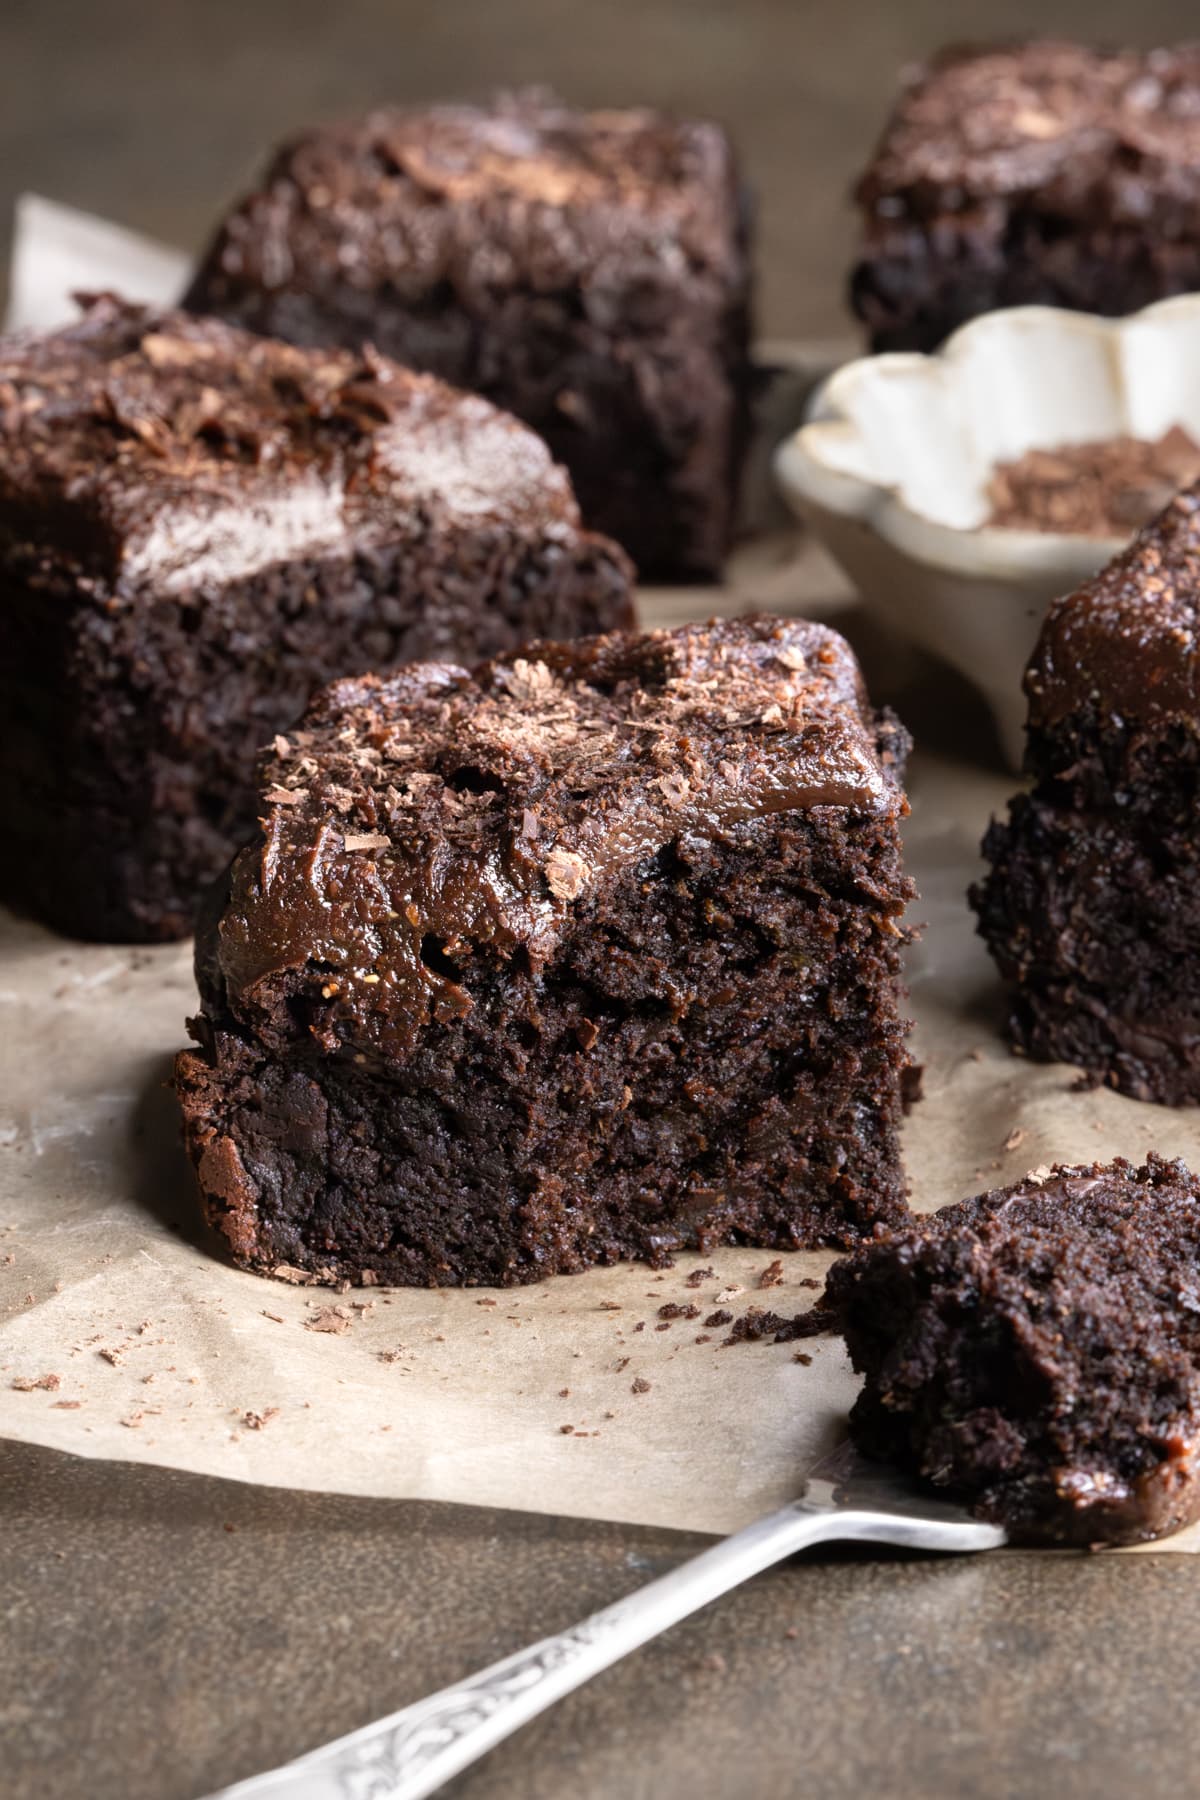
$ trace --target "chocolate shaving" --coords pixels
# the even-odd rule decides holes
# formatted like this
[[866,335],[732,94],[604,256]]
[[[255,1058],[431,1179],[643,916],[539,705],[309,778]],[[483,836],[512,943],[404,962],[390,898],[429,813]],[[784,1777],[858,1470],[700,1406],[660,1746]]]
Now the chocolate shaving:
[[1102,537],[1125,537],[1147,522],[1183,487],[1200,477],[1200,446],[1182,427],[1174,426],[1156,441],[1125,435],[1052,449],[1032,449],[1019,458],[995,465],[987,488],[991,511],[987,523],[991,527]]

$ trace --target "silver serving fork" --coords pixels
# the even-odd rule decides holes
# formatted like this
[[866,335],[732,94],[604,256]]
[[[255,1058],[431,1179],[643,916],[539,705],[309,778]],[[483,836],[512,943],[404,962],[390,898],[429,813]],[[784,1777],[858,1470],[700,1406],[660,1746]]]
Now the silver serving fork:
[[963,1508],[917,1490],[891,1469],[863,1461],[846,1441],[813,1466],[800,1497],[564,1632],[545,1639],[457,1683],[277,1769],[226,1788],[210,1800],[421,1800],[566,1694],[685,1617],[784,1558],[820,1543],[852,1540],[934,1552],[978,1552],[1004,1544],[1004,1530],[975,1520]]

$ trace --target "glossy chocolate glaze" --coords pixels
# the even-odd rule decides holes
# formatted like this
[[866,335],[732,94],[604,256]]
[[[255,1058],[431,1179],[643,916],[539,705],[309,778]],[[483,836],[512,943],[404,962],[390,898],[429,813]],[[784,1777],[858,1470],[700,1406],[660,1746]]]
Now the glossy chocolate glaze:
[[862,204],[886,219],[900,203],[911,216],[969,210],[1036,192],[1043,210],[1065,221],[1191,227],[1200,193],[1200,46],[1106,52],[1070,42],[1037,41],[1006,46],[952,48],[912,74],[858,190]]
[[0,508],[10,545],[27,541],[119,591],[175,592],[244,578],[274,563],[364,548],[393,539],[406,516],[428,524],[504,522],[509,528],[577,531],[578,515],[567,478],[535,434],[486,402],[371,354],[301,350],[182,312],[156,312],[102,295],[89,305],[78,323],[48,336],[21,335],[0,341]]
[[1088,711],[1102,720],[1116,716],[1162,722],[1174,717],[1195,720],[1200,712],[1200,684],[1197,669],[1197,611],[1200,592],[1200,483],[1182,491],[1096,578],[1051,606],[1026,678],[1030,728],[1051,727],[1074,713]]
[[679,836],[717,836],[763,814],[827,806],[896,817],[905,804],[876,733],[854,657],[839,636],[817,625],[764,618],[562,644],[536,644],[470,672],[442,665],[416,665],[389,679],[342,682],[320,695],[299,730],[278,741],[265,767],[262,838],[237,859],[219,935],[219,972],[228,1008],[269,1039],[281,995],[302,1003],[312,1035],[327,1053],[400,1057],[426,1019],[465,1012],[471,1001],[454,978],[456,949],[467,943],[544,962],[573,906],[618,870],[648,859]]

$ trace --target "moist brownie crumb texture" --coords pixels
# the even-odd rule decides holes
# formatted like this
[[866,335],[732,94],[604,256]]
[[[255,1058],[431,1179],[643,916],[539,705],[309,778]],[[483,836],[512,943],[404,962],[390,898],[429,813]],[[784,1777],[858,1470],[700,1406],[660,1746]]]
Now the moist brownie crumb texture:
[[962,1495],[1020,1539],[1089,1543],[1154,1538],[1191,1521],[1200,1509],[1195,1459],[1200,1431],[1200,1318],[1196,1298],[1200,1267],[1200,1192],[1185,1166],[1152,1156],[1141,1169],[1124,1162],[1049,1168],[885,1235],[831,1270],[827,1292],[865,1386],[851,1413],[852,1436],[867,1455],[893,1461]]
[[1200,1101],[1200,779],[1200,681],[1196,599],[1200,589],[1200,485],[1184,492],[1089,584],[1051,606],[1026,679],[1029,702],[1026,762],[1033,789],[1011,801],[1007,821],[993,823],[982,846],[991,871],[971,892],[981,932],[1010,988],[1009,1031],[1016,1046],[1038,1058],[1070,1062],[1135,1098],[1178,1104]]
[[176,1076],[207,1215],[244,1264],[395,1283],[509,1283],[633,1255],[661,1261],[680,1246],[845,1244],[907,1214],[898,1145],[907,1025],[898,1015],[901,916],[910,891],[898,854],[904,732],[869,708],[849,647],[822,626],[759,620],[528,647],[475,670],[425,665],[331,687],[265,765],[262,835],[241,854],[197,941],[202,1010]]
[[581,113],[539,92],[476,107],[378,111],[356,121],[311,129],[279,148],[259,187],[231,210],[202,263],[185,304],[298,344],[373,345],[395,359],[486,395],[532,424],[570,471],[585,520],[625,544],[644,578],[708,577],[716,573],[729,540],[746,421],[750,278],[746,210],[727,137],[717,126],[640,111]]
[[1193,45],[1147,51],[1103,51],[1069,43],[1045,41],[990,48],[952,48],[913,73],[856,194],[864,222],[862,247],[851,285],[852,302],[876,349],[931,349],[963,321],[999,306],[1039,302],[1113,316],[1130,312],[1164,296],[1200,288],[1200,49]]
[[616,546],[582,531],[568,481],[535,435],[486,404],[369,355],[302,351],[183,314],[155,314],[102,297],[67,331],[0,342],[0,825],[6,845],[0,893],[58,928],[87,938],[134,939],[185,935],[199,888],[217,875],[255,821],[254,763],[260,746],[297,718],[315,686],[338,676],[425,656],[489,655],[535,633],[573,634],[630,622],[629,568]]

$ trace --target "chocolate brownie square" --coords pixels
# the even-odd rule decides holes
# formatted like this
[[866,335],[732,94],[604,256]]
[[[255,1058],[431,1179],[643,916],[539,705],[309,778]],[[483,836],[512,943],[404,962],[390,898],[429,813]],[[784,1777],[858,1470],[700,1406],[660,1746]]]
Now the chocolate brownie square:
[[645,578],[686,579],[715,575],[729,542],[746,415],[750,284],[747,213],[729,142],[718,126],[641,111],[581,113],[540,92],[477,106],[379,110],[354,121],[307,130],[277,150],[258,187],[228,213],[204,259],[184,304],[298,344],[372,345],[399,361],[483,394],[534,426],[571,474],[586,523],[623,543]]
[[900,1004],[901,915],[911,891],[900,862],[904,732],[869,707],[850,648],[825,627],[761,619],[531,647],[467,671],[434,664],[333,685],[265,761],[261,833],[239,856],[197,942],[202,1011],[176,1073],[188,1140],[208,1218],[247,1267],[338,1280],[414,1284],[511,1284],[632,1256],[660,1262],[681,1246],[845,1244],[906,1214],[898,1129],[908,1063]]
[[851,1413],[851,1436],[868,1456],[893,1462],[960,1495],[1017,1539],[1082,1544],[1153,1539],[1189,1523],[1200,1511],[1200,1320],[1196,1299],[1200,1268],[1200,1185],[1183,1165],[1151,1155],[1141,1169],[1124,1162],[1047,1168],[885,1235],[832,1269],[826,1293],[865,1385]]
[[1200,706],[1196,606],[1200,582],[1200,488],[1198,484],[1182,493],[1090,583],[1052,605],[1025,680],[1029,699],[1026,764],[1033,788],[1012,800],[1007,821],[993,823],[982,845],[991,871],[970,893],[982,934],[1009,987],[1009,1028],[1016,1047],[1038,1059],[1067,1061],[1135,1098],[1180,1105],[1200,1101],[1200,746]]
[[302,351],[180,313],[155,313],[101,297],[66,331],[0,341],[0,834],[5,842],[0,897],[79,937],[134,941],[186,935],[198,891],[219,873],[254,824],[258,749],[295,720],[315,687],[337,676],[423,657],[487,655],[541,632],[568,635],[631,622],[630,569],[616,546],[582,531],[568,481],[536,436],[486,403],[369,355]]
[[862,248],[851,281],[851,300],[876,350],[932,349],[965,320],[997,307],[1036,302],[1106,315],[1126,314],[1167,295],[1200,289],[1200,47],[1108,52],[1072,43],[1039,41],[992,47],[951,48],[911,75],[856,194],[863,222]]

